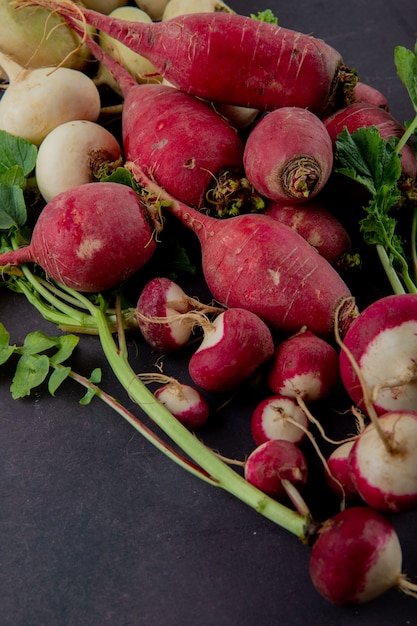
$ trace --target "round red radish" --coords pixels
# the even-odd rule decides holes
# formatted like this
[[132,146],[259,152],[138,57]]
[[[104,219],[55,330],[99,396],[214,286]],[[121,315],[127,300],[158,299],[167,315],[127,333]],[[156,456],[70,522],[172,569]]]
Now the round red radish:
[[326,341],[308,330],[304,330],[299,333],[288,338],[279,343],[275,349],[273,358],[271,362],[267,379],[268,385],[272,392],[295,398],[299,397],[308,402],[320,399],[329,394],[335,387],[338,381],[338,372],[339,356],[335,349]]
[[[348,348],[359,368],[375,409],[379,414],[393,410],[414,410],[417,406],[417,294],[388,295],[374,302],[362,311],[354,320],[344,337],[343,344]],[[354,367],[349,357],[343,349],[340,354],[340,375],[345,388],[354,402],[364,410],[363,390]]]
[[282,484],[283,479],[287,480],[295,485],[299,489],[303,488],[307,481],[308,475],[307,461],[303,453],[294,443],[284,440],[270,440],[261,444],[251,452],[246,461],[244,471],[246,480],[268,495],[278,500],[286,497],[286,491]]
[[268,326],[256,315],[244,309],[234,308],[220,313],[213,322],[202,327],[204,335],[200,345],[191,357],[189,363],[189,373],[195,384],[205,390],[219,393],[233,390],[241,383],[248,378],[264,363],[272,356],[274,348],[272,336]]
[[355,84],[354,90],[354,102],[363,102],[377,106],[388,111],[389,109],[389,104],[387,98],[377,89],[366,83],[360,81]]
[[128,186],[112,182],[82,184],[60,193],[51,200],[42,211],[33,229],[31,242],[28,246],[0,255],[0,265],[17,265],[29,262],[35,262],[44,270],[49,277],[66,286],[82,292],[99,292],[113,287],[130,277],[146,264],[156,250],[156,243],[153,237],[153,230],[146,213],[141,207],[136,192]]
[[270,202],[263,213],[289,226],[298,233],[330,263],[334,264],[342,255],[351,250],[351,242],[349,234],[339,220],[318,201],[312,200],[297,204],[288,204],[280,202]]
[[311,579],[315,587],[322,596],[335,605],[360,604],[367,602],[379,596],[390,589],[401,585],[402,552],[398,536],[393,527],[381,514],[366,506],[355,506],[344,510],[325,522],[322,527],[319,535],[313,546],[309,566]]
[[368,505],[378,510],[395,513],[411,510],[417,508],[417,411],[398,411],[386,413],[377,419],[384,434],[388,447],[373,423],[368,425],[356,441],[349,456],[350,469],[355,487],[362,498]]
[[174,381],[176,382],[170,382],[158,388],[154,393],[155,397],[163,404],[167,407],[170,412],[183,424],[188,428],[193,430],[203,425],[208,419],[210,412],[209,406],[203,395],[196,389],[192,386]]
[[280,395],[275,395],[262,400],[255,408],[251,417],[251,431],[254,441],[258,445],[272,439],[283,439],[296,444],[300,443],[305,436],[305,432],[308,427],[308,418],[304,412],[293,398]]
[[333,164],[333,153],[332,142],[324,124],[318,117],[306,109],[295,107],[283,107],[273,111],[262,118],[250,133],[246,142],[243,160],[245,171],[248,179],[258,192],[271,200],[296,203],[312,199],[323,188],[331,173]]
[[331,475],[326,471],[325,476],[327,483],[334,493],[339,496],[343,496],[348,502],[358,497],[358,493],[352,477],[349,460],[349,456],[355,440],[351,440],[338,445],[331,453],[327,459],[327,465],[330,471]]

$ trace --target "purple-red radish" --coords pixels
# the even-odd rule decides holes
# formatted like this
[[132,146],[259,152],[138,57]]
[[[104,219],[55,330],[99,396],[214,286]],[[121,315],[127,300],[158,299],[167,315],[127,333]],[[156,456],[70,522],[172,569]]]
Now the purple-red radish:
[[272,328],[288,333],[298,332],[306,324],[313,333],[327,336],[333,333],[335,312],[339,310],[338,316],[341,328],[350,324],[351,318],[357,311],[354,300],[347,286],[335,269],[322,257],[297,233],[287,226],[268,216],[259,214],[248,214],[221,220],[210,217],[180,202],[152,181],[135,164],[125,163],[140,186],[144,187],[144,202],[151,208],[152,200],[158,207],[162,201],[168,210],[197,235],[202,249],[202,267],[207,285],[214,299],[226,307],[241,307],[253,312]]
[[156,248],[152,227],[145,212],[139,203],[137,194],[130,187],[117,183],[89,183],[72,188],[57,195],[42,210],[33,229],[31,243],[26,246],[0,255],[0,266],[17,265],[34,262],[39,265],[49,277],[66,286],[82,292],[98,292],[114,287],[134,274],[151,258]]
[[352,506],[340,512],[324,523],[312,548],[309,567],[311,579],[318,592],[331,603],[338,605],[361,604],[372,600],[394,587],[415,594],[412,583],[408,583],[402,571],[402,551],[398,536],[392,524],[378,512],[365,506]]
[[207,391],[215,393],[222,393],[234,390],[272,356],[274,349],[273,338],[267,325],[255,314],[245,309],[237,308],[230,308],[216,316],[214,320],[201,325],[203,332],[203,338],[199,346],[189,360],[189,374],[196,385]]
[[[392,294],[379,299],[368,306],[356,317],[343,339],[343,343],[353,357],[353,361],[345,349],[340,352],[340,374],[344,387],[354,402],[363,410],[365,402],[364,393],[369,394],[369,398],[376,412],[380,414],[390,411],[403,410],[416,410],[417,403],[417,294]],[[357,367],[365,385],[364,390],[359,379]]]
[[349,464],[354,484],[359,494],[368,505],[378,510],[395,513],[411,510],[417,508],[417,411],[392,411],[380,416],[377,420],[368,425],[356,440],[349,455]]
[[386,96],[377,89],[366,83],[358,81],[354,88],[354,102],[362,102],[376,106],[377,106],[388,111],[389,109],[389,104]]
[[[387,141],[392,137],[401,138],[405,131],[402,125],[394,118],[390,112],[378,106],[364,102],[354,102],[335,112],[323,120],[334,146],[338,135],[342,132],[345,127],[350,134],[361,128],[368,128],[372,126],[377,128],[381,137]],[[413,148],[407,142],[401,150],[401,163],[403,175],[410,178],[414,181],[417,174],[417,162]]]
[[267,382],[270,390],[274,393],[301,399],[306,403],[322,399],[335,389],[339,378],[339,355],[333,346],[325,340],[306,329],[302,329],[299,333],[285,339],[276,346],[268,373]]
[[349,100],[356,77],[345,67],[338,51],[317,38],[241,15],[221,12],[188,14],[164,21],[147,24],[114,19],[76,5],[68,0],[22,0],[19,6],[36,5],[51,8],[71,24],[74,20],[91,25],[116,39],[148,59],[162,76],[182,91],[192,94],[205,100],[239,105],[262,110],[270,110],[285,106],[300,106],[320,115],[340,107],[340,101]]
[[263,399],[255,408],[251,417],[251,434],[257,446],[271,439],[278,439],[290,441],[295,444],[299,444],[305,436],[305,432],[308,427],[308,419],[305,413],[293,398],[281,395],[276,395]]
[[328,457],[326,463],[329,471],[325,471],[325,478],[328,485],[335,494],[341,497],[346,501],[350,502],[359,497],[353,480],[349,462],[349,456],[355,440],[353,439],[339,444],[331,453]]
[[351,240],[348,231],[334,215],[317,200],[312,200],[301,203],[291,204],[271,201],[263,212],[268,215],[286,224],[296,231],[330,263],[334,264],[341,259],[343,255],[351,250]]
[[203,425],[207,420],[210,414],[210,409],[206,400],[200,391],[192,386],[175,380],[171,380],[154,391],[155,397],[163,404],[167,407],[170,412],[183,424],[188,428],[193,430]]
[[258,192],[271,200],[292,203],[303,202],[316,196],[323,188],[330,176],[333,164],[333,152],[332,141],[322,121],[309,110],[298,107],[282,107],[263,116],[251,131],[246,141],[243,161],[247,178]]
[[287,440],[272,439],[257,446],[247,457],[244,468],[245,479],[265,493],[278,500],[282,500],[287,497],[287,492],[281,481],[286,480],[293,484],[296,488],[301,490],[307,482],[308,474],[308,468],[305,455],[297,445]]

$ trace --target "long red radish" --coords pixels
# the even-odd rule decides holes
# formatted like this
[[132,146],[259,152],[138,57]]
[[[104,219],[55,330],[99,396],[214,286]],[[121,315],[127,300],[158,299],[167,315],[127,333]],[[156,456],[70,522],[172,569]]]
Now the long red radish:
[[44,270],[49,277],[66,286],[82,292],[98,292],[114,287],[134,274],[151,258],[156,248],[152,227],[138,200],[137,194],[128,186],[117,183],[88,183],[74,187],[55,196],[44,208],[40,214],[34,227],[30,244],[26,246],[0,255],[0,265],[4,266],[35,262]]
[[32,5],[48,7],[69,21],[78,20],[101,30],[148,59],[162,76],[181,90],[207,100],[244,106],[261,110],[270,110],[283,106],[300,106],[320,115],[338,109],[351,95],[351,90],[357,78],[352,79],[353,72],[345,67],[339,52],[319,39],[245,16],[221,12],[188,14],[164,21],[147,24],[114,19],[76,5],[68,0],[21,0],[20,6]]
[[144,203],[167,203],[167,209],[196,234],[202,248],[202,267],[207,285],[214,299],[224,306],[245,308],[255,313],[271,327],[289,333],[298,332],[304,325],[319,336],[333,334],[335,312],[340,307],[339,320],[341,329],[348,326],[357,313],[357,309],[349,289],[336,270],[299,235],[287,226],[265,215],[257,214],[248,214],[221,220],[210,217],[180,202],[153,182],[135,164],[125,163],[137,181],[144,189]]

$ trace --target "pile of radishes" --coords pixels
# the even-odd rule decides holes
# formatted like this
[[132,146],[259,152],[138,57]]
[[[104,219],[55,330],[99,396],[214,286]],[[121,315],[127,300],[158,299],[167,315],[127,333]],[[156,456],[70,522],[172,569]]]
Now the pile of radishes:
[[[180,381],[159,372],[143,374],[144,380],[156,384],[155,396],[191,431],[206,424],[217,399],[232,400],[243,386],[261,378],[263,394],[250,419],[253,450],[242,462],[244,478],[262,491],[308,515],[308,507],[301,494],[309,478],[305,442],[319,455],[327,485],[340,498],[341,510],[321,526],[312,542],[311,574],[314,585],[330,601],[340,604],[366,602],[394,585],[413,595],[416,587],[401,574],[401,551],[395,531],[384,515],[417,508],[417,294],[387,295],[360,311],[347,279],[342,278],[343,260],[351,250],[351,235],[326,202],[332,178],[336,138],[340,131],[375,126],[383,138],[401,136],[405,129],[390,114],[385,96],[356,80],[336,50],[318,39],[238,14],[222,3],[193,2],[194,11],[170,0],[153,13],[147,11],[153,3],[140,2],[116,13],[81,8],[66,0],[22,0],[19,11],[35,4],[55,10],[99,63],[98,75],[74,68],[21,69],[12,58],[0,62],[11,82],[0,102],[0,129],[24,137],[39,146],[35,179],[46,204],[35,224],[30,244],[0,255],[2,267],[33,262],[58,283],[90,294],[118,287],[146,267],[152,275],[152,261],[169,216],[194,233],[200,246],[203,277],[213,301],[204,304],[168,276],[156,275],[138,292],[134,312],[141,336],[156,353],[174,360],[176,352],[190,351],[187,380]],[[341,386],[351,399],[352,428],[343,441],[333,441],[325,433],[316,410],[321,400],[331,397]],[[118,137],[104,127],[105,113],[100,118],[100,94],[104,83],[120,98],[121,124]],[[401,156],[402,177],[411,185],[416,181],[417,161],[411,144],[405,144]],[[138,188],[100,179],[123,165]],[[28,121],[28,114],[17,105],[32,108],[31,93],[47,116],[19,126],[16,120]],[[61,73],[80,82],[59,104],[51,88],[63,95]],[[332,454],[323,454],[319,440],[332,444]],[[52,119],[46,105],[50,101],[58,114]],[[104,35],[96,39],[94,29]]]

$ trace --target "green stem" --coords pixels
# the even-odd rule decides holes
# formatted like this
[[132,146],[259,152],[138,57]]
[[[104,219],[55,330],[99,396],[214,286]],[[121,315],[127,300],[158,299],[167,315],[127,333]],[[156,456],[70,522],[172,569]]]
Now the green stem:
[[404,145],[409,141],[411,137],[415,132],[417,128],[417,116],[415,116],[413,120],[403,134],[398,143],[396,147],[396,151],[398,155],[399,154]]
[[395,294],[401,294],[406,292],[399,278],[390,261],[387,253],[385,248],[380,244],[376,245],[377,252],[387,277]]

